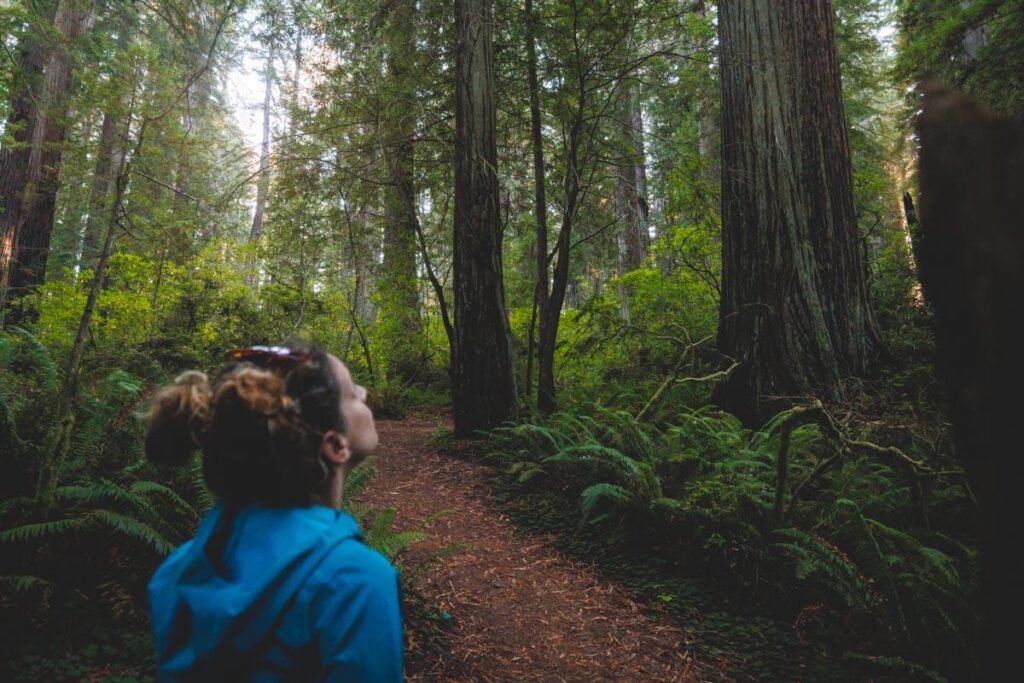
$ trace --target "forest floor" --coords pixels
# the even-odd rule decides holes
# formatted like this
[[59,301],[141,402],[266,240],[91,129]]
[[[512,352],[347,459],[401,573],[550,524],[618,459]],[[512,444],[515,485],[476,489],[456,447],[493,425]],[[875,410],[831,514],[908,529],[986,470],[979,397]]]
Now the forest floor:
[[408,650],[406,666],[410,680],[535,681],[689,681],[728,680],[720,662],[697,661],[689,648],[691,637],[683,626],[673,623],[658,605],[645,605],[631,597],[627,590],[602,576],[593,567],[558,550],[556,537],[520,530],[494,500],[492,487],[496,472],[486,465],[460,459],[429,445],[438,420],[420,419],[378,422],[381,445],[375,460],[379,474],[360,498],[363,503],[397,509],[396,530],[421,528],[428,536],[407,549],[401,560],[421,604],[407,627]]

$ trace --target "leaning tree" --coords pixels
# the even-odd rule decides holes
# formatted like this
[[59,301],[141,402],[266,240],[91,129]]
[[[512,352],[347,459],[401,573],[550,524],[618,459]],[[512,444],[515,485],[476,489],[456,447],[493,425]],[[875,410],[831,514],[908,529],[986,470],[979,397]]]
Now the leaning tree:
[[794,398],[813,395],[829,400],[841,400],[845,378],[867,371],[879,339],[870,303],[854,204],[850,160],[830,0],[723,0],[719,5],[722,112],[722,290],[718,344],[721,352],[739,364],[717,391],[717,402],[748,420],[758,420]]

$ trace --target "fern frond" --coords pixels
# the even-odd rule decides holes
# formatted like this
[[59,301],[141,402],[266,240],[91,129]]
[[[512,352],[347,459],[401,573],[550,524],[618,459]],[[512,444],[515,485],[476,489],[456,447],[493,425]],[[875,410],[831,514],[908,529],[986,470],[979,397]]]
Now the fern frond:
[[121,535],[141,542],[149,546],[159,553],[165,555],[171,552],[174,546],[152,527],[126,515],[106,510],[94,510],[84,518],[94,520],[99,524]]
[[39,590],[49,591],[53,589],[51,582],[38,576],[28,575],[4,575],[0,577],[0,590],[15,594],[21,594],[32,593]]
[[603,504],[614,506],[629,504],[633,501],[633,496],[629,491],[618,485],[607,483],[598,483],[587,487],[580,495],[580,504],[584,519],[590,519],[597,508]]
[[869,609],[877,602],[876,596],[868,580],[854,562],[836,546],[818,535],[794,528],[776,529],[775,534],[787,538],[789,542],[775,543],[775,546],[787,551],[797,559],[797,578],[806,578],[817,573],[824,578],[828,586],[834,590],[851,606],[857,605]]
[[350,471],[345,481],[345,488],[342,501],[346,502],[353,497],[358,497],[377,474],[376,470],[371,459],[363,462]]
[[20,347],[20,354],[28,358],[29,368],[37,378],[37,385],[48,394],[55,393],[60,387],[60,373],[49,352],[43,344],[31,333],[26,329],[18,327],[13,330],[22,340]]
[[25,524],[0,531],[0,543],[6,543],[42,540],[48,540],[56,536],[79,530],[83,527],[83,520],[79,518],[67,518],[51,521]]
[[200,515],[195,508],[177,493],[165,485],[149,480],[134,481],[130,486],[131,493],[137,495],[150,496],[154,495],[170,504],[173,509],[192,520],[198,519]]
[[30,510],[36,506],[38,502],[35,498],[22,496],[9,499],[0,504],[0,521],[13,513],[19,512],[23,513]]

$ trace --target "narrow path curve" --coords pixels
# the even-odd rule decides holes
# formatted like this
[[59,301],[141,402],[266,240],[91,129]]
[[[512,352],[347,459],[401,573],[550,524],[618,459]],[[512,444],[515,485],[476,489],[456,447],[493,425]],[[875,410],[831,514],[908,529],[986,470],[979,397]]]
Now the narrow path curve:
[[397,509],[397,529],[415,528],[441,511],[449,511],[426,524],[427,539],[412,546],[403,558],[406,569],[414,574],[414,585],[438,611],[450,614],[449,653],[421,652],[414,641],[409,664],[409,680],[536,681],[696,681],[721,678],[704,670],[687,652],[687,633],[647,612],[614,585],[600,578],[588,567],[559,553],[545,537],[521,533],[492,504],[489,467],[442,455],[427,445],[437,421],[413,419],[378,423],[382,443],[375,462],[380,473],[361,498],[364,503]]

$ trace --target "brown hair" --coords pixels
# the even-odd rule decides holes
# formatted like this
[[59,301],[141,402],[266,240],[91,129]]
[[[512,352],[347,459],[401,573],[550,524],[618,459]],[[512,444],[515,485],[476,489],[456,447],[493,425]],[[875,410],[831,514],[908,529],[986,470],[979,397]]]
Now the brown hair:
[[330,430],[344,432],[339,388],[325,352],[315,348],[308,351],[309,359],[289,370],[260,368],[250,362],[228,363],[211,383],[204,373],[188,370],[156,395],[150,411],[144,451],[151,462],[168,465],[183,464],[196,449],[201,450],[205,483],[217,497],[231,504],[256,503],[271,506],[309,505],[328,474],[319,454],[324,433]]

